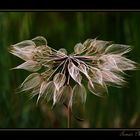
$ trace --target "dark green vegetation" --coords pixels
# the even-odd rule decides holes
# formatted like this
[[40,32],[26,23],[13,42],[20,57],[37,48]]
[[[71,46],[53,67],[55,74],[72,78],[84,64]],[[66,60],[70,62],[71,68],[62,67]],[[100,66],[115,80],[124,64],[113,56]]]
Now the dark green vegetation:
[[[59,105],[51,111],[51,104],[47,104],[44,102],[40,102],[38,106],[36,106],[36,98],[29,100],[28,92],[27,94],[21,93],[17,94],[15,90],[30,72],[27,72],[23,70],[10,70],[10,68],[15,67],[23,61],[8,53],[8,47],[12,44],[28,39],[31,39],[37,36],[43,36],[47,38],[49,46],[56,49],[64,47],[71,53],[75,44],[79,42],[84,42],[88,38],[93,38],[98,37],[98,39],[115,41],[115,43],[126,44],[132,45],[133,50],[128,55],[129,58],[140,63],[140,12],[0,12],[0,128],[65,128],[67,123],[66,112],[66,108]],[[79,128],[79,127],[102,128],[133,128],[140,127],[140,71],[134,71],[130,72],[127,72],[126,78],[129,84],[122,88],[109,88],[109,96],[104,99],[95,96],[91,93],[88,93],[84,116],[85,121],[76,121],[73,117],[72,127]]]

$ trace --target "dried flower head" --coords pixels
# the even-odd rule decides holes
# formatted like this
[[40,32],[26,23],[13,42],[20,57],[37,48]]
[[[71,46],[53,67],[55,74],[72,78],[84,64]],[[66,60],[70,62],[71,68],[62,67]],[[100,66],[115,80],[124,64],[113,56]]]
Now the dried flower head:
[[11,46],[10,52],[25,61],[24,63],[12,69],[23,69],[32,72],[23,82],[20,87],[20,91],[27,91],[29,90],[33,97],[36,95],[38,95],[37,103],[41,97],[42,97],[48,101],[53,100],[53,105],[60,102],[66,104],[71,107],[73,103],[79,102],[84,103],[86,102],[86,95],[87,97],[86,89],[84,85],[87,84],[90,92],[98,96],[103,97],[107,94],[107,86],[122,86],[125,82],[123,75],[125,70],[131,70],[136,69],[136,63],[128,58],[124,57],[124,54],[128,53],[131,49],[129,46],[125,45],[117,44],[113,44],[112,42],[93,39],[86,40],[83,44],[81,43],[76,44],[74,48],[74,53],[68,55],[66,50],[63,48],[58,51],[48,46],[45,38],[40,36],[31,40],[27,40],[16,44]]

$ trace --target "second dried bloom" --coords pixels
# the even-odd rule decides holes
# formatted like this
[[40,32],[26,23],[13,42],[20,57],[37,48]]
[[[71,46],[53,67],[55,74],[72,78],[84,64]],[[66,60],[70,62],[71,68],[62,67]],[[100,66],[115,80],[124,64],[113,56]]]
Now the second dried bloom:
[[125,57],[124,54],[128,53],[131,49],[128,45],[114,44],[108,41],[97,40],[95,39],[90,39],[86,40],[83,44],[79,43],[75,45],[73,53],[68,55],[66,50],[63,48],[59,50],[55,50],[47,45],[47,40],[43,37],[39,36],[31,40],[27,40],[16,44],[11,46],[10,53],[24,60],[24,63],[14,68],[15,69],[24,69],[33,72],[25,80],[20,87],[20,91],[29,91],[33,97],[36,95],[38,96],[37,103],[41,97],[48,101],[53,100],[53,105],[60,102],[66,104],[71,107],[73,103],[82,102],[80,103],[85,103],[87,94],[85,86],[86,84],[90,92],[98,96],[103,97],[107,94],[107,86],[122,86],[125,82],[123,75],[125,70],[132,70],[136,69],[136,63],[133,61]]

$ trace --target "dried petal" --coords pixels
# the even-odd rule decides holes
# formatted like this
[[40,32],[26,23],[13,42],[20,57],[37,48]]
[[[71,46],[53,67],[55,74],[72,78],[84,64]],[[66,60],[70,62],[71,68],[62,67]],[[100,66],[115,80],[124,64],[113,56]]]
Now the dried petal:
[[63,92],[63,88],[65,87],[61,87],[58,92],[58,90],[55,90],[54,94],[54,98],[52,99],[54,99],[53,104],[58,103],[56,102],[60,102],[61,97],[62,99]]
[[66,80],[66,76],[65,75],[61,73],[58,73],[54,76],[53,81],[57,91],[59,91],[59,90],[64,84]]
[[80,85],[81,85],[81,82],[82,78],[79,72],[79,69],[71,62],[69,62],[68,66],[68,70],[71,77]]
[[124,78],[119,74],[109,71],[102,71],[102,74],[104,82],[105,82],[110,85],[122,85],[126,82],[122,79]]
[[62,48],[60,49],[59,49],[57,53],[61,55],[67,55],[67,53],[66,49]]
[[30,97],[30,99],[31,99],[37,95],[39,94],[39,86],[38,86],[34,88],[32,92],[29,93]]
[[53,106],[57,103],[65,104],[66,106],[70,106],[71,108],[72,104],[72,97],[73,93],[72,89],[70,85],[66,85],[62,87],[61,87],[59,91],[55,90],[54,89],[53,100]]
[[87,70],[87,67],[83,64],[79,64],[81,65],[78,65],[79,70],[85,75],[87,76],[88,79],[89,77]]
[[47,81],[43,81],[41,84],[40,88],[38,92],[39,96],[38,94],[37,102],[37,104],[41,96],[43,96],[43,95],[45,92],[47,88],[48,84],[48,82]]
[[23,91],[24,91],[32,89],[36,87],[40,84],[41,80],[40,74],[36,73],[33,73],[29,75],[24,81],[21,85],[20,87],[22,92]]
[[104,84],[104,86],[102,86],[96,83],[94,83],[94,88],[90,83],[89,81],[88,83],[88,87],[89,91],[96,95],[97,96],[102,97],[106,97],[107,93],[108,93],[107,88]]
[[73,89],[73,103],[79,102],[84,103],[86,102],[86,99],[87,95],[85,87],[82,85],[81,86],[77,84],[76,84]]
[[27,41],[23,41],[14,45],[12,45],[12,47],[10,49],[10,53],[26,61],[29,60],[31,60],[33,58],[35,47],[36,46],[34,42],[29,40],[25,40]]
[[63,90],[63,95],[67,97],[66,98],[64,101],[67,106],[72,107],[72,103],[73,91],[71,86],[69,85],[65,85],[64,89]]
[[[103,84],[102,71],[101,73],[100,69],[92,67],[91,67],[88,72],[92,80],[93,81],[101,85]],[[92,84],[91,83],[91,85],[92,85]]]
[[41,85],[39,93],[42,94],[45,92],[48,85],[48,82],[47,81],[43,81]]
[[38,71],[41,67],[41,66],[38,62],[30,60],[26,61],[28,62],[25,62],[22,64],[14,68],[11,69],[22,69],[27,70],[33,72]]
[[117,65],[115,58],[115,57],[112,56],[114,55],[104,55],[100,57],[98,65],[100,69],[104,70],[108,70],[113,71],[111,70],[116,71],[114,70],[118,71],[122,71]]
[[105,51],[105,54],[118,54],[122,55],[129,52],[130,50],[131,52],[131,50],[130,46],[126,45],[118,44],[113,44],[109,46],[108,46]]
[[94,45],[96,49],[96,53],[100,53],[100,54],[104,53],[104,52],[106,48],[110,42],[109,41],[97,40],[96,41],[93,45],[93,47]]
[[99,53],[101,53],[99,54],[103,53],[106,47],[109,42],[107,41],[98,40],[94,39],[89,39],[85,42],[84,43],[87,48],[87,50],[86,54]]
[[34,46],[35,48],[36,44],[32,41],[30,40],[27,40],[23,41],[13,45],[12,46],[17,48],[18,50],[18,48],[21,49],[32,47]]
[[87,50],[91,49],[92,45],[96,40],[96,38],[94,39],[87,39],[83,44],[86,48]]
[[46,47],[47,43],[47,41],[43,36],[39,36],[32,39],[32,41],[37,45],[35,46],[40,46],[45,45]]
[[80,53],[84,52],[85,47],[80,43],[79,43],[75,45],[74,50],[75,54],[82,54]]
[[137,63],[131,60],[121,56],[118,55],[113,57],[115,61],[117,66],[118,66],[118,68],[124,71],[127,70],[133,70],[137,68],[136,64],[137,66]]
[[86,99],[87,95],[85,87],[82,85],[81,86],[77,84],[76,84],[73,89],[73,93],[72,102],[73,106],[72,104],[72,111],[73,115],[77,118],[83,118],[84,116],[84,111]]
[[54,93],[56,89],[55,90],[55,86],[53,82],[54,81],[50,81],[50,83],[49,81],[45,87],[45,90],[43,96],[44,94],[44,97],[47,101],[48,102],[53,99]]
[[87,68],[84,64],[80,64],[78,67],[81,72],[85,75],[93,87],[92,83],[92,80],[88,73]]

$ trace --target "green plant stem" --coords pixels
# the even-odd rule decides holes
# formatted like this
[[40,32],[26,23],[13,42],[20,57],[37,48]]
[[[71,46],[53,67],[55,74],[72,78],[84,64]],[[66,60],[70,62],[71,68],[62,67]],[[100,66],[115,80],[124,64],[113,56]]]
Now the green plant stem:
[[68,115],[67,119],[68,117],[67,124],[67,128],[70,128],[71,126],[71,107],[68,107]]

